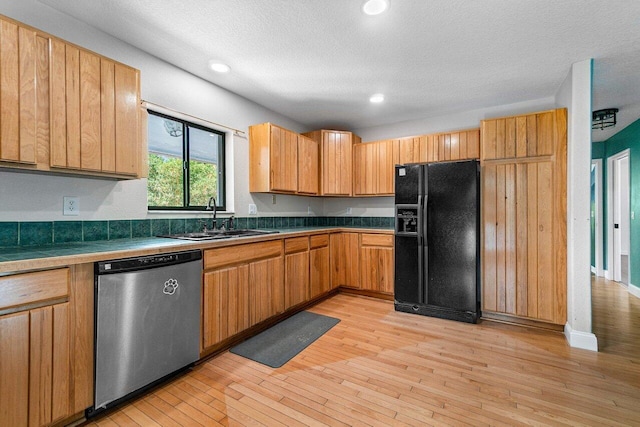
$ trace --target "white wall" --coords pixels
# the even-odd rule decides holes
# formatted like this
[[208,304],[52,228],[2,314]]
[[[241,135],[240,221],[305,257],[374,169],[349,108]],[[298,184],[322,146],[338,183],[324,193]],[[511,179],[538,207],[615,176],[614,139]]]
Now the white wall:
[[[141,69],[141,98],[212,122],[246,131],[251,124],[271,121],[296,131],[307,131],[300,124],[177,68],[35,0],[13,0],[0,2],[0,13],[106,56]],[[146,213],[146,180],[116,181],[112,180],[19,173],[11,171],[0,171],[0,221],[15,221],[109,219],[133,219],[168,216],[167,214]],[[272,205],[270,196],[260,195],[252,196],[248,191],[248,139],[227,134],[232,144],[234,179],[229,190],[235,196],[229,205],[235,207],[236,215],[247,216],[248,203],[257,203],[259,215],[306,215],[309,204],[315,213],[322,214],[323,207],[322,200],[297,197],[278,197],[276,205]],[[62,196],[79,196],[80,217],[62,217]]]
[[597,351],[597,339],[592,332],[591,311],[590,250],[590,190],[591,140],[591,101],[592,79],[592,60],[586,60],[573,65],[556,95],[556,102],[559,107],[566,107],[568,111],[567,189],[567,324],[565,328],[565,334],[571,346]]

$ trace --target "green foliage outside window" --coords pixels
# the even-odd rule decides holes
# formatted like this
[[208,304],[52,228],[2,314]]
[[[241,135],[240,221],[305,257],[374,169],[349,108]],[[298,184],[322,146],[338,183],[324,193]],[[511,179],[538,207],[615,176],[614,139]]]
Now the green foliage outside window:
[[149,209],[173,209],[200,210],[207,206],[211,197],[215,197],[218,208],[225,208],[224,186],[224,134],[220,132],[149,110],[148,125],[148,142],[149,146],[148,161],[149,167],[147,187]]
[[[158,206],[171,207],[182,206],[183,200],[183,178],[182,159],[160,155],[155,153],[149,153],[148,201],[149,206]],[[190,161],[190,206],[206,206],[210,197],[217,194],[217,165],[203,162]]]

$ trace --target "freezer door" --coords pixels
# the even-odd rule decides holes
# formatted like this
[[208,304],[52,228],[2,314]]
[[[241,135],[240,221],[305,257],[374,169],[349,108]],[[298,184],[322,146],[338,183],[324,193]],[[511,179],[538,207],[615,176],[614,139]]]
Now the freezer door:
[[434,163],[428,165],[428,194],[425,206],[426,230],[425,237],[426,247],[425,254],[428,266],[425,294],[425,302],[430,305],[465,311],[476,312],[478,303],[477,292],[478,269],[479,209],[479,170],[477,161]]
[[410,164],[406,165],[396,165],[395,176],[395,204],[418,204],[418,194],[424,194],[424,190],[421,179],[421,172],[423,165],[419,164]]

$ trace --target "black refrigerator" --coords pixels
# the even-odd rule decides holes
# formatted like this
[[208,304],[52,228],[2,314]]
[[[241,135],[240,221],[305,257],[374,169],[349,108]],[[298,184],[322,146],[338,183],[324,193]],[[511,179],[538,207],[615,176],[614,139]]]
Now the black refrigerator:
[[475,160],[416,164],[396,165],[395,176],[395,263],[394,304],[397,311],[412,313],[472,323],[476,323],[480,315],[480,280],[479,163]]

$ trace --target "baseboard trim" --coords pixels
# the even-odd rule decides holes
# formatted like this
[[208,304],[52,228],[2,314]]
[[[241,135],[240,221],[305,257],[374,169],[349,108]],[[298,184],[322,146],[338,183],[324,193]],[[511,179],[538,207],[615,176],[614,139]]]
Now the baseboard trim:
[[597,275],[597,271],[596,267],[592,265],[591,268],[591,273],[594,273],[592,274]]
[[637,285],[629,284],[628,287],[628,292],[632,295],[638,298],[640,298],[640,287],[635,286]]
[[597,352],[598,350],[597,337],[592,333],[577,331],[573,330],[570,324],[568,322],[565,326],[564,334],[570,346],[573,347]]
[[604,275],[605,279],[609,280],[613,280],[609,273],[609,270],[604,270]]

